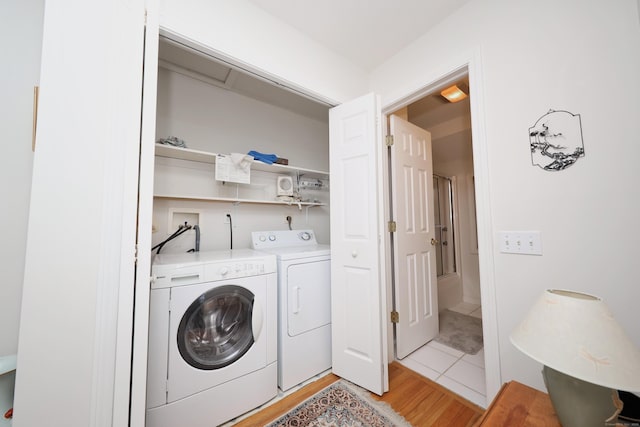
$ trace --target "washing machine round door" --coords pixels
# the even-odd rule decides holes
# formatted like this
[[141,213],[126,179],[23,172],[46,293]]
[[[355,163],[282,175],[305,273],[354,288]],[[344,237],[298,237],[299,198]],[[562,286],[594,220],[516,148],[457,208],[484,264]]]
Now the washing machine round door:
[[184,360],[192,366],[199,369],[208,370],[218,369],[231,364],[245,354],[254,343],[252,328],[252,317],[254,294],[245,288],[234,285],[226,285],[212,289],[201,295],[189,306],[182,318],[178,329],[177,338],[179,351]]

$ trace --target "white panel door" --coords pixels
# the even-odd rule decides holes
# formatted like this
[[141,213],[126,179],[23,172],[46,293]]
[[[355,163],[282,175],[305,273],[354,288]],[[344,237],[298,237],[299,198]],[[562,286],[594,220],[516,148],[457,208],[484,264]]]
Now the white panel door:
[[435,244],[433,194],[433,177],[430,133],[393,115],[390,118],[390,132],[395,139],[391,149],[392,167],[391,189],[397,230],[394,236],[395,292],[396,310],[399,314],[399,320],[396,326],[396,355],[400,360],[438,335],[438,326],[437,289]]
[[370,94],[330,109],[330,166],[332,187],[330,194],[331,248],[332,362],[334,373],[379,395],[388,390],[387,341],[385,317],[386,303],[383,283],[384,271],[384,249],[382,243],[383,221],[381,160],[382,148],[380,101],[376,95]]

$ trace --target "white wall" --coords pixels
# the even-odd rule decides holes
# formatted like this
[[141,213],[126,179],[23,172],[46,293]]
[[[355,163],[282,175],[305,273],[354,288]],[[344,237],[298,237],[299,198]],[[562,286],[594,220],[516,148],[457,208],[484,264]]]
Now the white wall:
[[[507,338],[533,302],[545,288],[569,288],[599,295],[608,303],[617,319],[640,347],[640,330],[637,326],[637,303],[640,299],[636,263],[640,229],[634,225],[640,214],[640,202],[637,185],[640,177],[637,161],[640,156],[635,117],[640,117],[640,54],[640,32],[638,2],[631,0],[613,2],[568,0],[561,2],[549,0],[538,1],[472,0],[445,21],[374,71],[371,77],[372,88],[383,94],[383,104],[393,102],[400,97],[449,72],[446,64],[459,63],[474,55],[481,63],[483,81],[476,82],[484,95],[484,127],[488,144],[489,179],[494,240],[499,230],[539,230],[542,234],[543,256],[524,256],[501,254],[494,242],[494,267],[502,381],[514,379],[543,389],[540,366],[514,348]],[[581,114],[586,156],[564,172],[547,172],[531,165],[528,130],[549,108],[562,109]],[[624,87],[622,96],[615,97],[617,87]]]
[[0,214],[0,234],[2,238],[0,254],[3,276],[0,292],[0,355],[16,354],[18,345],[18,334],[24,266],[33,158],[32,145],[33,87],[39,85],[44,0],[30,0],[17,2],[2,2],[0,17],[0,50],[3,54],[3,64],[0,73],[3,100],[0,104],[0,127],[3,133],[3,153],[0,157],[0,195],[4,208]]
[[298,114],[177,73],[160,68],[158,78],[157,123],[157,137],[161,138],[173,135],[185,140],[189,148],[217,153],[246,153],[251,150],[271,154],[288,159],[290,165],[328,171],[329,163],[328,130],[328,106],[326,121],[315,120]]
[[366,72],[356,67],[347,60],[330,51],[293,28],[244,0],[225,1],[195,0],[163,0],[162,5],[160,24],[164,31],[179,34],[189,40],[195,40],[199,43],[211,48],[234,63],[269,76],[273,76],[275,80],[296,88],[304,88],[304,92],[316,94],[318,98],[334,103],[354,98],[368,92]]
[[[233,227],[233,248],[251,248],[251,231],[280,230],[289,229],[285,217],[292,216],[292,229],[313,229],[320,243],[329,244],[329,223],[328,219],[329,207],[316,207],[300,210],[295,206],[277,206],[242,203],[237,205],[223,202],[182,201],[166,199],[155,199],[154,204],[153,221],[154,231],[152,235],[154,246],[161,242],[169,236],[168,227],[169,210],[195,210],[200,212],[201,243],[200,250],[204,251],[230,249],[230,229],[229,224],[225,223],[227,213],[231,214]],[[195,235],[193,231],[189,231],[163,246],[162,253],[182,253],[194,247]]]
[[[327,171],[329,162],[328,121],[315,120],[281,108],[160,68],[158,80],[157,138],[173,135],[185,140],[189,148],[215,153],[246,153],[251,150],[277,155],[289,159],[289,165]],[[226,214],[232,214],[233,248],[250,248],[252,231],[288,229],[286,217],[292,216],[292,229],[310,228],[314,230],[320,243],[329,243],[329,207],[299,208],[295,206],[278,206],[244,203],[237,205],[227,202],[208,202],[189,200],[156,199],[154,203],[153,232],[153,245],[160,243],[174,231],[169,225],[170,211],[196,211],[200,213],[201,251],[230,248],[229,226],[226,222]],[[223,185],[214,179],[214,167],[209,164],[158,158],[155,169],[155,193],[216,197],[235,197],[238,184],[228,183]],[[251,192],[250,196],[239,197],[276,200],[276,174],[251,170],[251,185],[239,184],[241,193]],[[194,232],[189,231],[163,247],[162,253],[183,252],[194,247]],[[328,203],[329,191],[312,191],[302,195]]]

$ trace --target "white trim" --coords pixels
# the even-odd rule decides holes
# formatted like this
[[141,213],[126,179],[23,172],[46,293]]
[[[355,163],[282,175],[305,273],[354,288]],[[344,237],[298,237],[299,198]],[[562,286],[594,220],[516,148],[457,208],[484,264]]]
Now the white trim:
[[483,325],[483,332],[485,359],[486,396],[489,403],[496,396],[502,386],[500,363],[500,356],[494,271],[493,232],[490,189],[488,147],[485,128],[484,95],[481,54],[479,49],[468,63],[470,86],[470,100],[472,129],[476,202],[479,262]]
[[140,155],[137,245],[138,245],[137,266],[135,281],[135,302],[131,378],[130,426],[144,426],[146,414],[146,387],[148,343],[149,309],[151,259],[151,230],[153,206],[153,191],[155,144],[156,110],[158,43],[159,28],[157,10],[157,0],[147,0],[144,59],[143,97],[140,140]]
[[478,232],[479,263],[482,306],[485,364],[486,396],[489,403],[498,392],[502,384],[501,378],[497,316],[495,293],[492,219],[490,197],[488,153],[488,147],[484,125],[484,100],[481,53],[479,48],[462,63],[458,63],[442,68],[452,70],[448,73],[426,81],[419,87],[409,90],[384,106],[382,112],[387,115],[417,100],[434,92],[446,84],[458,79],[468,73],[470,82],[470,107],[471,111],[475,183]]
[[[475,199],[476,195],[474,191],[467,191],[467,203],[469,208],[467,214],[467,220],[469,224],[470,233],[472,237],[470,251],[473,254],[477,255],[478,253],[477,221],[476,214],[476,203]],[[475,189],[475,180],[473,175],[468,175],[468,173],[465,177],[465,184],[468,189]]]

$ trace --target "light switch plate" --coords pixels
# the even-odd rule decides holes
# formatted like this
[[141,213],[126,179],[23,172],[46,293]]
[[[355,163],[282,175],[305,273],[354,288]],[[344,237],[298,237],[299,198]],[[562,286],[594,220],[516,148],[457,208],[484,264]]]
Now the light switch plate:
[[541,234],[539,231],[502,231],[498,232],[500,244],[500,252],[505,253],[533,255],[542,255]]

